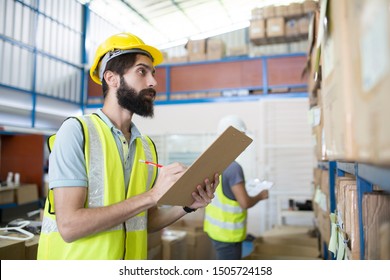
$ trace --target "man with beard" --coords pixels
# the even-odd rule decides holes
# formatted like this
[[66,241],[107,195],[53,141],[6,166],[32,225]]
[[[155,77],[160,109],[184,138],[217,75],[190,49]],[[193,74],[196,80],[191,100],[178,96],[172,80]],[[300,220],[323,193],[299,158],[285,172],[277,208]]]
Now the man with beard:
[[155,66],[162,62],[162,53],[155,48],[147,45],[138,37],[129,33],[120,33],[109,38],[98,47],[90,72],[92,80],[102,85],[104,101],[103,108],[92,114],[69,118],[62,125],[54,137],[48,139],[51,152],[49,160],[49,192],[45,206],[37,259],[147,259],[147,233],[159,230],[176,221],[186,214],[208,205],[214,196],[215,188],[219,182],[219,177],[216,173],[213,183],[205,179],[205,188],[199,185],[192,195],[194,200],[191,205],[181,207],[157,208],[157,200],[185,173],[186,167],[179,163],[174,163],[160,168],[140,162],[144,161],[157,162],[157,152],[151,138],[141,134],[132,121],[133,113],[145,117],[153,117],[153,104],[156,94]]

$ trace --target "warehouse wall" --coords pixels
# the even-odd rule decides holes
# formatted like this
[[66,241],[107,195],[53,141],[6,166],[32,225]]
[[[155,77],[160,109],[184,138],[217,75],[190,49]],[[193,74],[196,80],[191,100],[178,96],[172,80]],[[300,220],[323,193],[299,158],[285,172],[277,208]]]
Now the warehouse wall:
[[[180,134],[193,134],[206,135],[215,134],[219,120],[224,116],[231,114],[239,115],[247,125],[248,134],[255,140],[238,159],[243,166],[247,182],[247,186],[256,179],[271,181],[276,185],[271,189],[269,199],[258,204],[249,210],[248,225],[248,232],[258,235],[276,225],[281,223],[282,211],[288,208],[288,200],[291,199],[304,201],[312,198],[312,169],[315,165],[310,126],[307,115],[309,101],[305,98],[281,98],[279,99],[265,99],[248,102],[223,102],[174,105],[163,105],[155,107],[155,117],[151,119],[145,119],[138,116],[134,116],[134,121],[143,133],[153,136]],[[309,217],[304,219],[300,219],[290,222],[307,225],[312,225],[313,219]]]

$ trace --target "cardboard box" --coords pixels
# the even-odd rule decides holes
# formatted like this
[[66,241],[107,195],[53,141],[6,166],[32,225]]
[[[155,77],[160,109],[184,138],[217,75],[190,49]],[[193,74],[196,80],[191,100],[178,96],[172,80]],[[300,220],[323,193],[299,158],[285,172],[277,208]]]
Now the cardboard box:
[[[371,193],[367,193],[363,195],[362,205],[363,213],[364,240],[365,246],[365,259],[370,260],[377,260],[381,258],[381,255],[390,255],[389,251],[382,252],[382,250],[386,250],[386,243],[387,241],[383,241],[383,236],[381,239],[381,226],[390,223],[390,194],[382,192],[373,192]],[[389,240],[389,234],[384,238]],[[387,248],[389,248],[388,244]]]
[[356,0],[358,1],[348,1],[348,15],[347,19],[348,23],[349,46],[354,45],[355,47],[348,47],[347,60],[350,78],[355,86],[353,90],[352,105],[353,111],[357,113],[353,115],[355,123],[353,134],[353,138],[356,145],[357,160],[380,165],[390,165],[390,131],[389,127],[390,113],[389,107],[390,101],[390,11],[388,7],[388,1]]
[[286,5],[278,5],[280,6],[275,6],[274,10],[275,12],[275,17],[284,17],[288,15],[288,6]]
[[166,260],[186,260],[187,258],[187,254],[186,237],[187,233],[184,231],[167,229],[163,231],[162,238],[162,245],[163,259]]
[[347,18],[348,12],[347,0],[329,0],[327,5],[328,9],[322,15],[319,22],[323,22],[327,18],[329,28],[325,30],[322,24],[319,25],[322,29],[318,32],[324,36],[319,35],[321,41],[322,69],[322,80],[321,91],[323,103],[324,125],[325,132],[326,154],[330,160],[336,160],[357,161],[357,149],[356,140],[354,136],[354,131],[359,124],[356,121],[356,115],[353,106],[354,82],[349,74],[352,70],[348,60],[348,53],[351,52],[351,45],[355,44],[348,41],[348,34],[349,30]]
[[189,40],[186,47],[189,55],[194,54],[205,54],[206,52],[206,40],[204,39],[200,39],[202,40]]
[[297,16],[302,15],[303,11],[302,4],[300,3],[291,3],[286,7],[288,7],[287,12],[287,16]]
[[380,245],[380,254],[379,259],[384,260],[390,260],[390,237],[389,239],[390,233],[390,222],[384,222],[380,227],[379,237]]
[[37,255],[39,239],[39,235],[35,235],[32,239],[25,241],[25,259],[28,260],[37,260]]
[[180,220],[167,228],[170,229],[184,231],[188,234],[186,235],[187,251],[187,259],[194,260],[200,260],[215,259],[215,253],[210,239],[207,234],[203,230],[203,221],[195,221],[197,220],[190,221]]
[[25,241],[12,240],[0,238],[0,259],[3,260],[24,260],[25,258]]
[[285,35],[288,37],[298,36],[300,34],[299,27],[299,23],[297,19],[287,19],[285,25]]
[[15,188],[13,187],[1,187],[0,190],[0,204],[6,204],[15,203]]
[[285,36],[285,19],[282,17],[276,17],[274,18],[268,18],[266,21],[266,36],[269,37],[280,37]]
[[217,60],[222,58],[225,57],[226,52],[226,48],[225,43],[223,40],[219,39],[208,39],[207,42],[207,51],[206,55],[208,60]]
[[24,184],[15,189],[16,199],[16,203],[19,204],[23,204],[36,201],[39,199],[38,193],[38,189],[36,184]]
[[188,61],[192,62],[201,61],[205,61],[207,58],[206,54],[204,53],[189,53],[188,56]]
[[242,46],[233,47],[229,47],[227,51],[227,56],[231,57],[238,56],[248,56],[249,52],[248,49],[248,45],[240,45]]
[[318,2],[313,0],[307,0],[303,2],[302,3],[302,9],[303,13],[310,13],[315,11],[318,10]]
[[251,40],[262,38],[266,37],[265,36],[265,20],[263,19],[257,19],[255,20],[251,20],[250,23],[249,32],[249,36]]

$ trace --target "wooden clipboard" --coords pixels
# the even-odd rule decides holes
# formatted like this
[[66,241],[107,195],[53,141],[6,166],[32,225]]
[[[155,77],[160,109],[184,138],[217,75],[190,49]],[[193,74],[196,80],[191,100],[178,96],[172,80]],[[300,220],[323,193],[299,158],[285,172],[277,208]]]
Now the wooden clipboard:
[[192,204],[194,200],[191,195],[196,189],[197,185],[204,185],[204,180],[207,178],[212,181],[215,173],[221,174],[250,144],[253,140],[244,133],[231,126],[230,126],[191,164],[183,175],[178,180],[160,199],[158,203],[162,205],[169,205],[188,206]]

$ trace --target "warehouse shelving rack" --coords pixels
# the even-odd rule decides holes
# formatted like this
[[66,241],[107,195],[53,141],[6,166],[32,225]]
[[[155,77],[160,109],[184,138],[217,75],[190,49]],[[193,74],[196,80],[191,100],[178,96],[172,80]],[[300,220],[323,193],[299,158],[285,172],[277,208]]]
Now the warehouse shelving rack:
[[[155,104],[162,105],[190,103],[219,102],[251,101],[263,98],[284,98],[307,97],[307,82],[302,76],[307,58],[306,53],[290,53],[285,54],[251,57],[247,56],[239,57],[228,57],[217,60],[204,61],[170,64],[164,64],[157,67],[156,75],[158,98]],[[88,101],[87,108],[95,108],[101,106],[101,90],[90,80],[88,83]],[[232,96],[224,95],[213,96],[213,92],[233,92]],[[247,91],[246,95],[240,95],[237,91]],[[195,94],[201,93],[205,95],[200,97]],[[174,98],[175,95],[180,98]]]
[[[373,191],[373,185],[380,187],[384,191],[390,193],[390,168],[381,166],[357,162],[333,161],[319,161],[318,166],[319,168],[328,170],[329,172],[330,213],[334,213],[336,209],[335,187],[336,177],[340,177],[345,175],[345,173],[355,175],[357,184],[358,215],[360,239],[360,259],[364,259],[365,254],[364,247],[365,241],[363,224],[362,203],[364,193],[369,193]],[[326,249],[328,244],[324,244]],[[326,255],[324,259],[328,259]]]

